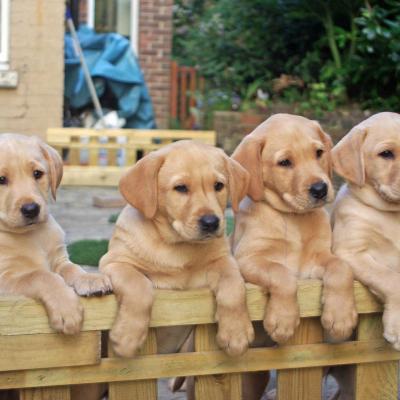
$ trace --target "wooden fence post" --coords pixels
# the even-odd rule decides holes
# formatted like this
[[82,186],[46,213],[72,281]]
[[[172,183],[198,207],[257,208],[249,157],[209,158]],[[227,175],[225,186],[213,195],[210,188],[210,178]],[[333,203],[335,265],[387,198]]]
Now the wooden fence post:
[[[379,362],[360,364],[355,366],[355,400],[396,400],[398,389],[398,371],[399,365],[397,361],[390,361],[386,362]],[[381,339],[383,334],[382,323],[382,314],[367,314],[359,316],[359,322],[357,340],[365,341],[377,339]]]
[[[238,373],[236,374],[217,375],[201,376],[195,377],[195,400],[241,400],[241,375]],[[195,332],[195,351],[198,352],[219,349],[216,340],[217,328],[215,324],[196,325]]]
[[[279,400],[321,400],[322,394],[322,385],[323,371],[321,367],[316,367],[312,368],[308,368],[284,370],[278,371],[277,378],[277,394]],[[289,340],[287,344],[302,344],[321,343],[323,340],[323,332],[320,320],[319,318],[302,319],[300,324],[293,337]]]
[[[136,400],[140,399],[153,400],[157,399],[157,379],[150,379],[148,380],[144,380],[132,382],[125,382],[109,383],[109,400]],[[151,354],[157,354],[157,349],[156,334],[154,329],[150,329],[148,335],[147,339],[143,347],[139,353],[140,355]],[[109,350],[109,356],[113,355],[111,343],[108,344]]]

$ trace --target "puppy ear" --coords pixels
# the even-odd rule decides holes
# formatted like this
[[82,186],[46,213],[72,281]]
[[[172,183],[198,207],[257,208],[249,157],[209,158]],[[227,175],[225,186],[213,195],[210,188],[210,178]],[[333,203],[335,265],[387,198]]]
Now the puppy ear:
[[43,155],[49,167],[49,180],[52,197],[56,200],[56,191],[61,181],[63,174],[63,163],[61,158],[59,154],[55,149],[43,142],[38,142]]
[[366,130],[358,127],[355,127],[334,146],[332,153],[333,167],[336,173],[348,181],[361,187],[365,182],[365,173],[364,160],[362,150],[362,146],[366,136]]
[[231,158],[239,163],[249,174],[250,180],[247,194],[255,201],[261,201],[264,197],[264,187],[262,173],[261,153],[265,143],[262,140],[247,136],[242,141],[231,156]]
[[250,178],[249,174],[239,163],[232,159],[226,156],[226,161],[228,173],[229,186],[229,190],[231,198],[232,208],[234,212],[238,212],[239,208],[239,204],[242,199],[246,196],[248,190]]
[[333,175],[333,164],[331,150],[332,152],[333,143],[331,138],[322,128],[318,121],[312,121],[316,124],[318,133],[322,142],[324,145],[328,163],[328,174],[331,179]]
[[157,210],[158,200],[157,201],[158,181],[158,173],[164,160],[164,158],[151,152],[150,154],[139,160],[135,165],[128,169],[126,173],[121,178],[119,184],[119,190],[128,203],[143,213],[145,217],[150,219],[153,218]]

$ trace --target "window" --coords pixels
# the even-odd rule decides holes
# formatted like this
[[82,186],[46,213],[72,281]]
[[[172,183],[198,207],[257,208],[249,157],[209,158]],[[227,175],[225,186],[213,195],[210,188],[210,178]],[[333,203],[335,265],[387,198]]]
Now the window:
[[96,32],[103,33],[116,32],[130,39],[132,47],[137,55],[138,35],[138,22],[139,0],[90,0],[87,2],[88,6],[88,25],[94,28]]
[[4,69],[8,67],[9,39],[9,19],[10,15],[9,10],[9,6],[10,0],[0,0],[0,69]]

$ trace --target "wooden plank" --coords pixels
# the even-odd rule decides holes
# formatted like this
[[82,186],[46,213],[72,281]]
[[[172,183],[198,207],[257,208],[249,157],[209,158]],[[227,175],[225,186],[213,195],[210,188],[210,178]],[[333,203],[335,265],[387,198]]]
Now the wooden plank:
[[[129,382],[125,382],[109,383],[109,400],[131,400],[144,399],[148,400],[157,399],[157,379],[152,379],[150,380],[144,380]],[[139,355],[153,354],[157,354],[157,348],[156,333],[154,329],[150,329],[147,339],[142,349],[140,350]],[[111,344],[109,344],[109,355],[113,355]]]
[[88,136],[89,137],[95,136],[96,137],[103,136],[112,137],[125,136],[129,138],[133,137],[140,138],[151,138],[156,137],[164,139],[195,138],[200,140],[207,137],[209,138],[216,135],[215,131],[208,130],[160,129],[105,129],[99,130],[83,128],[49,128],[46,135],[48,143],[59,142],[64,145],[69,143],[72,137]]
[[[69,147],[68,145],[69,150],[68,163],[71,165],[80,165],[80,150],[76,148],[71,148],[71,144]],[[70,140],[70,143],[72,144],[79,143],[80,145],[80,137],[78,136],[72,136]]]
[[97,146],[100,145],[101,147],[101,143],[99,143],[98,138],[99,137],[90,137],[89,146],[88,145],[89,155],[89,165],[92,166],[98,166],[99,164],[99,150]]
[[59,334],[49,334],[6,336],[0,336],[0,371],[8,371],[25,369],[48,368],[66,366],[98,364],[100,361],[100,332],[92,331],[94,332],[82,332],[78,335],[74,336]]
[[182,66],[183,67],[179,67],[180,75],[180,97],[179,116],[179,120],[183,127],[186,118],[187,112],[187,103],[186,99],[187,93],[186,94],[187,88],[186,71],[186,67]]
[[264,348],[250,349],[242,356],[238,358],[231,358],[222,351],[213,351],[194,353],[166,354],[139,356],[132,359],[110,358],[104,358],[98,365],[4,372],[0,373],[0,389],[53,386],[75,384],[82,384],[104,382],[118,382],[147,379],[165,378],[173,376],[189,376],[245,372],[262,371],[274,369],[309,368],[331,365],[341,365],[357,363],[369,363],[400,360],[400,352],[396,351],[384,340],[348,342],[338,344],[316,344],[285,346],[274,348]]
[[[395,361],[380,362],[369,364],[360,364],[355,367],[355,400],[396,400],[398,391],[398,373],[399,363]],[[358,339],[363,341],[383,338],[382,315],[381,314],[368,315],[360,316],[358,331]]]
[[[215,322],[215,302],[213,294],[207,288],[189,291],[173,290],[156,290],[151,322],[151,327],[166,326],[206,324]],[[53,332],[49,326],[47,316],[41,304],[31,299],[14,296],[0,296],[0,335],[12,335],[42,333],[49,333]],[[85,309],[84,331],[99,330],[107,330],[111,328],[116,314],[117,304],[114,296],[110,295],[99,298],[81,298],[81,302]],[[316,317],[321,315],[321,280],[305,280],[298,283],[298,299],[301,317]],[[251,320],[263,320],[265,305],[265,297],[262,290],[258,286],[247,284],[247,303],[250,314]],[[357,308],[360,314],[379,312],[382,308],[373,295],[363,286],[356,281],[354,285]]]
[[[277,377],[277,396],[279,400],[320,400],[322,397],[322,385],[323,371],[321,367],[308,368],[285,370],[279,371]],[[323,330],[319,318],[308,318],[302,320],[294,335],[283,348],[287,347],[287,345],[294,344],[319,343],[323,342]]]
[[[235,373],[237,374],[197,376],[195,378],[195,400],[207,400],[211,399],[216,400],[239,400],[242,398],[241,383],[241,374]],[[195,346],[195,351],[219,350],[216,341],[217,328],[215,324],[207,324],[205,325],[200,325],[195,328],[195,338],[194,342]]]
[[19,396],[19,400],[71,400],[70,392],[70,388],[67,386],[64,387],[62,386],[60,387],[39,388],[29,389],[25,389],[21,390]]
[[170,102],[170,117],[173,119],[177,119],[177,113],[178,105],[177,107],[178,99],[178,67],[176,62],[172,60],[171,65],[171,81]]
[[126,147],[121,143],[117,143],[117,138],[113,137],[112,137],[108,139],[109,141],[108,145],[114,145],[119,146],[113,149],[109,149],[108,152],[107,156],[108,166],[117,166],[117,149],[121,149]]

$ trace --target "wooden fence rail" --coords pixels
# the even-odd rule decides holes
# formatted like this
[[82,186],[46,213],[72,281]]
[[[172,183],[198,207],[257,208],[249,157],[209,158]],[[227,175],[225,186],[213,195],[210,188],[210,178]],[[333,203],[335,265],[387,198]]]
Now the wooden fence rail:
[[[215,347],[215,304],[212,294],[207,290],[177,291],[157,290],[152,314],[150,335],[140,355],[130,360],[115,357],[111,354],[102,359],[100,333],[111,328],[117,309],[115,297],[111,295],[103,298],[81,298],[85,311],[85,320],[82,333],[74,338],[55,333],[49,328],[45,309],[35,301],[19,297],[0,297],[0,389],[20,389],[21,399],[70,399],[70,385],[86,383],[108,383],[110,399],[157,399],[156,379],[174,376],[196,376],[195,383],[196,399],[241,399],[241,372],[278,370],[277,384],[279,400],[316,400],[322,397],[322,367],[337,365],[354,365],[355,400],[397,399],[398,369],[399,353],[382,339],[381,316],[381,306],[363,286],[356,282],[354,287],[360,321],[355,340],[337,344],[323,343],[321,326],[318,319],[321,313],[321,281],[308,280],[300,282],[298,294],[302,320],[293,340],[286,345],[272,348],[252,348],[243,357],[231,358]],[[179,325],[195,325],[195,351],[191,353],[167,354],[157,354],[154,328]],[[248,307],[253,321],[262,320],[266,301],[263,292],[256,286],[248,285],[247,292]]]
[[137,159],[151,151],[158,149],[167,144],[178,140],[187,139],[195,140],[212,145],[216,144],[216,133],[211,131],[170,130],[112,129],[105,129],[99,130],[83,128],[50,128],[47,132],[47,142],[53,147],[57,149],[62,156],[65,164],[62,185],[112,186],[117,186],[122,173],[127,168],[135,163]]

